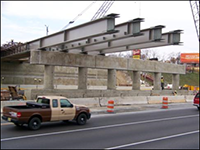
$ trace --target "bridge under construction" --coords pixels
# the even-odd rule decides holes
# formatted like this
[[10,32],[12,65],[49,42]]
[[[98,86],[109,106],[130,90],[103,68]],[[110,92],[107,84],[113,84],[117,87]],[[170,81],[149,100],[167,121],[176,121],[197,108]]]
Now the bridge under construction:
[[[172,74],[172,78],[173,90],[179,90],[179,74],[185,74],[186,69],[184,65],[172,64],[155,61],[142,60],[127,58],[111,57],[106,54],[132,50],[165,46],[180,45],[180,37],[182,33],[180,29],[163,33],[162,34],[162,29],[166,27],[163,25],[159,25],[145,29],[141,29],[141,22],[145,22],[143,18],[137,18],[115,25],[115,19],[119,17],[119,14],[110,14],[102,18],[90,21],[86,23],[49,35],[24,43],[13,44],[12,46],[7,46],[1,47],[1,61],[5,63],[7,62],[12,63],[21,63],[25,62],[31,65],[40,65],[44,66],[44,73],[43,78],[44,82],[43,89],[30,89],[29,94],[31,99],[38,95],[44,94],[55,95],[61,95],[69,97],[74,93],[74,97],[89,97],[112,96],[119,96],[119,94],[125,95],[135,95],[136,92],[141,94],[140,87],[140,72],[152,72],[154,76],[153,77],[154,92],[163,92],[160,85],[161,83],[160,79],[162,73],[167,73]],[[60,89],[54,89],[55,66],[66,67],[73,67],[78,68],[78,89],[74,90]],[[98,69],[107,70],[107,90],[87,90],[88,69]],[[116,70],[131,71],[133,72],[132,77],[132,91],[122,91],[116,90]]]

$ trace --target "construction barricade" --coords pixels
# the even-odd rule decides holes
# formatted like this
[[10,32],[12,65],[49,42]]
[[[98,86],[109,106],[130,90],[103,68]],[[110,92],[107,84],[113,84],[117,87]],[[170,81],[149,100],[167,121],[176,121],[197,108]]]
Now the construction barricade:
[[167,109],[168,107],[168,97],[163,97],[162,108],[163,109]]
[[114,101],[113,100],[109,100],[108,103],[107,108],[107,112],[110,113],[114,113]]

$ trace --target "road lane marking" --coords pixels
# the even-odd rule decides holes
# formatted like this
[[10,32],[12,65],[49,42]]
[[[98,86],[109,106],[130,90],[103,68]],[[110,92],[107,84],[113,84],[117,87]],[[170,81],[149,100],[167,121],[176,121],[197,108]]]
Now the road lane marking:
[[14,123],[12,123],[1,123],[1,125],[10,125]]
[[178,137],[187,135],[197,133],[200,131],[198,129],[197,131],[193,131],[179,134],[168,136],[163,137],[159,138],[152,139],[139,142],[132,143],[118,146],[107,148],[104,149],[110,149],[108,150],[114,149],[118,149],[127,147],[131,146],[140,145],[138,144],[143,144],[151,142],[155,142],[156,141],[168,139]]
[[164,121],[170,120],[181,119],[185,118],[196,117],[200,115],[190,115],[188,116],[182,116],[170,118],[166,118],[158,119],[150,120],[135,122],[126,123],[111,125],[102,126],[89,128],[81,129],[72,130],[68,131],[62,131],[50,133],[39,134],[31,135],[17,137],[13,137],[9,138],[1,139],[1,142],[5,141],[14,140],[22,139],[27,138],[39,137],[53,135],[68,133],[79,132],[93,130],[102,129],[109,128],[118,127],[132,125],[147,123],[155,122]]

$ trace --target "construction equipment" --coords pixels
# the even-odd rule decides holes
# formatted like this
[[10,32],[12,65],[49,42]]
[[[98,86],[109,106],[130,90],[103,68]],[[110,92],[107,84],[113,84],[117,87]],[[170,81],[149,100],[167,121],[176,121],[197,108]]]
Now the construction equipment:
[[27,100],[26,95],[25,97],[24,92],[22,89],[21,91],[19,87],[18,91],[16,86],[8,86],[8,90],[1,90],[1,101],[14,100]]
[[[112,5],[114,2],[115,1],[105,1],[100,7],[93,17],[92,18],[91,20],[93,20],[103,17]],[[73,23],[85,12],[97,1],[95,1],[93,2],[87,7],[79,14],[65,26],[61,29],[63,30],[67,28],[67,27]]]
[[91,21],[99,18],[103,17],[110,8],[114,2],[115,1],[105,1],[100,7],[92,18]]
[[199,91],[199,87],[198,86],[194,86],[185,84],[186,85],[182,86],[182,89],[188,90]]
[[191,0],[189,1],[192,13],[194,22],[197,35],[199,41],[200,41],[199,34],[199,16],[200,18],[199,9],[199,1],[193,1]]
[[14,86],[8,86],[8,90],[9,89],[12,100],[26,100],[26,96],[24,95],[24,91],[20,90],[20,88],[17,92],[17,88]]
[[19,99],[25,100],[26,98],[23,92],[22,95],[19,95],[19,94],[16,87],[14,86],[8,86],[8,88],[10,92],[10,94],[12,98],[12,100],[16,100],[14,99],[19,100],[21,100]]
[[11,99],[10,92],[7,90],[1,90],[1,101],[7,101]]
[[96,2],[93,2],[79,14],[65,26],[61,29],[63,30],[66,29],[69,25],[75,22],[78,18],[79,17],[87,10]]

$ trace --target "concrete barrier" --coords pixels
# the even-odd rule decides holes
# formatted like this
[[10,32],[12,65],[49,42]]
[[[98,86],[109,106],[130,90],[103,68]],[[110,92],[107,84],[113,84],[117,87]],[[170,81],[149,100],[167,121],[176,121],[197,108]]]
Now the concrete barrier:
[[[106,107],[108,102],[108,100],[113,100],[115,105],[119,105],[124,106],[128,105],[141,104],[161,104],[164,96],[129,96],[127,97],[104,97],[86,98],[67,98],[73,103],[79,105],[85,105],[89,107]],[[185,95],[181,96],[166,96],[164,97],[168,97],[168,102],[171,103],[179,103],[192,102],[194,96],[192,95]],[[28,102],[32,102],[35,100],[28,100],[24,101],[1,101],[1,109],[5,106],[21,105],[25,105],[27,101]]]
[[187,95],[185,96],[186,102],[192,102],[194,98],[194,95]]
[[[152,90],[154,91],[148,90],[100,90],[96,89],[90,90],[71,89],[45,89],[47,90],[41,89],[30,89],[32,90],[25,91],[25,96],[26,94],[27,99],[34,99],[39,95],[51,95],[64,96],[70,98],[87,98],[106,97],[125,97],[144,96],[166,96],[166,95],[170,96],[174,96],[173,94],[173,90]],[[182,90],[179,90],[177,96],[192,95],[194,95],[189,93],[191,91]]]
[[147,100],[148,98],[147,103],[150,104],[158,104],[162,103],[163,97],[168,97],[168,102],[171,103],[182,103],[186,102],[186,100],[185,96],[147,96]]

